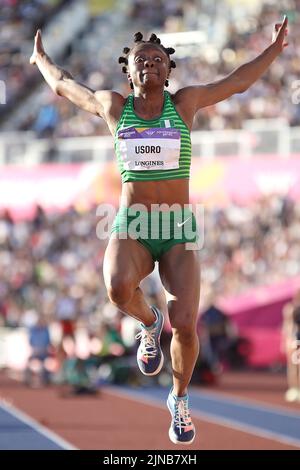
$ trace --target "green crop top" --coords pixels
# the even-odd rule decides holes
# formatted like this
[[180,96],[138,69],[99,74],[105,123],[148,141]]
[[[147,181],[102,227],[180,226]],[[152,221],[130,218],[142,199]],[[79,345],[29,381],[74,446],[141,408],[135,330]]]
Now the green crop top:
[[117,125],[114,140],[116,156],[119,170],[121,174],[122,182],[137,181],[148,181],[168,179],[189,178],[191,159],[191,147],[190,132],[186,125],[178,114],[168,91],[164,91],[164,104],[163,111],[160,117],[155,119],[147,120],[138,117],[135,113],[133,105],[134,98],[133,93],[129,95],[123,109],[122,114]]

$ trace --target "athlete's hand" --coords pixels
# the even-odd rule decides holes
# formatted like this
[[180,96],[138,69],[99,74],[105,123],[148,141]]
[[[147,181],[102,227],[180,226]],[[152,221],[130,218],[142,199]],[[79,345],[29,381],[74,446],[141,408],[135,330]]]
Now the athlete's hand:
[[286,14],[282,22],[283,23],[277,23],[275,24],[273,33],[272,38],[272,43],[276,44],[277,45],[279,49],[279,53],[282,52],[285,47],[288,46],[288,42],[286,41],[286,37],[288,33],[287,24],[288,26],[288,20]]
[[30,58],[30,64],[35,64],[38,56],[44,54],[45,54],[44,48],[42,42],[41,34],[41,30],[39,29],[36,34],[34,40],[34,47],[33,52]]

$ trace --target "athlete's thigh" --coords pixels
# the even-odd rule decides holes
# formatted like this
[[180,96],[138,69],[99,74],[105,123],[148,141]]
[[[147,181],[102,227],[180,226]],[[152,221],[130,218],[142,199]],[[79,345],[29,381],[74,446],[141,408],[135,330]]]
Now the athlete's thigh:
[[103,268],[104,279],[106,283],[113,277],[121,277],[129,280],[138,286],[141,280],[153,271],[154,267],[154,263],[150,252],[139,242],[131,238],[123,239],[117,238],[114,233],[110,239],[104,255]]
[[169,303],[169,307],[183,308],[189,311],[194,315],[198,313],[200,294],[200,257],[199,250],[187,250],[184,243],[175,245],[162,256],[159,261],[159,271],[162,283],[168,294],[169,294],[169,298],[176,302],[172,305],[172,300]]

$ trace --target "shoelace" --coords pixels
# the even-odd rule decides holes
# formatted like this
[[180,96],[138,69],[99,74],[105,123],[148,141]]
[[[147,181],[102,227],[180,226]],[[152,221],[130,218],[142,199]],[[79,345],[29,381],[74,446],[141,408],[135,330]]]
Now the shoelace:
[[141,347],[140,345],[141,350],[140,350],[142,355],[149,358],[153,358],[156,356],[157,350],[155,343],[155,336],[157,329],[156,327],[149,330],[148,330],[144,328],[135,336],[135,339],[141,339]]
[[180,435],[184,430],[185,428],[192,425],[192,423],[188,407],[188,401],[186,400],[176,400],[175,405],[175,419],[174,417],[175,426],[179,428]]

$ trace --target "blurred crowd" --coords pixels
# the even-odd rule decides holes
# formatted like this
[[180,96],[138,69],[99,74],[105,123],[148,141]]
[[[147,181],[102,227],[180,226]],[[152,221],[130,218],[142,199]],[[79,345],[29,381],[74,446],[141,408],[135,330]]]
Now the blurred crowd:
[[[20,97],[25,96],[33,85],[33,80],[37,78],[35,69],[29,65],[27,54],[27,42],[32,40],[35,34],[37,28],[42,28],[55,12],[61,4],[65,3],[66,0],[1,0],[0,5],[0,80],[3,80],[6,85],[6,105],[13,105]],[[3,107],[1,111],[5,111]]]
[[271,284],[290,277],[300,274],[300,268],[298,260],[300,259],[300,204],[289,199],[275,196],[263,197],[248,207],[242,207],[237,204],[232,204],[224,209],[205,210],[204,246],[202,250],[203,281],[214,285],[216,290],[225,295],[236,294],[254,286]]
[[[45,213],[39,208],[34,220],[14,222],[6,212],[0,220],[0,312],[7,325],[19,325],[23,320],[24,312],[30,309],[36,309],[43,315],[60,319],[81,319],[92,327],[108,300],[106,296],[102,274],[102,263],[107,240],[98,239],[96,232],[97,217],[95,208],[82,213],[72,208],[66,213]],[[203,288],[214,286],[215,293],[225,295],[235,295],[254,286],[270,284],[300,274],[300,204],[290,199],[272,196],[259,200],[248,207],[241,207],[233,203],[225,208],[205,208],[204,221],[204,243],[201,249]]]
[[[255,2],[256,8],[250,8],[246,1],[243,7],[233,1],[211,2],[197,0],[164,2],[156,0],[154,6],[143,0],[132,0],[125,19],[122,35],[117,33],[109,37],[109,44],[103,45],[99,38],[100,31],[104,31],[109,26],[110,16],[105,17],[106,26],[102,17],[94,17],[89,24],[87,32],[71,45],[62,65],[66,69],[79,81],[94,89],[114,89],[126,95],[130,92],[126,78],[117,62],[123,46],[132,44],[132,35],[139,26],[147,35],[154,30],[159,34],[193,30],[204,31],[207,37],[207,43],[199,46],[199,53],[195,56],[175,57],[177,68],[172,71],[169,89],[172,93],[183,86],[208,83],[228,74],[238,66],[252,59],[266,48],[271,42],[273,25],[283,18],[283,14],[287,13],[289,20],[289,46],[258,82],[247,91],[199,112],[194,124],[194,129],[218,129],[241,128],[245,119],[284,117],[292,127],[300,124],[300,109],[292,102],[293,84],[298,78],[300,69],[300,38],[296,33],[300,20],[300,0],[270,1]],[[19,127],[23,130],[34,129],[39,137],[53,136],[57,137],[108,134],[108,130],[102,120],[77,109],[65,100],[54,95],[47,85],[44,85],[40,101],[41,106],[39,112],[29,113]],[[36,21],[35,15],[30,12],[39,3],[44,9],[57,2],[38,1],[22,2],[7,0],[5,28],[0,32],[1,43],[4,53],[0,55],[3,72],[9,84],[10,93],[13,93],[32,72],[31,66],[24,67],[24,60],[29,59],[20,53],[20,43],[24,35],[28,38]],[[11,57],[11,51],[4,51],[7,44],[15,45],[16,51]],[[12,12],[16,10],[21,12],[16,21]],[[20,4],[19,9],[12,8],[14,3]],[[111,15],[124,14],[115,10]],[[7,24],[7,19],[11,14],[12,18]],[[124,37],[129,39],[123,45]]]
[[[79,212],[71,207],[67,213],[46,213],[39,207],[33,220],[14,222],[8,213],[2,214],[0,221],[0,318],[3,326],[31,328],[40,319],[50,325],[56,324],[57,345],[62,345],[65,336],[73,338],[80,330],[85,332],[85,341],[97,348],[97,355],[123,356],[125,352],[133,351],[136,343],[134,338],[139,323],[126,316],[110,303],[107,297],[102,274],[102,262],[107,241],[98,239],[96,232],[96,207],[86,212]],[[300,274],[300,204],[289,199],[272,196],[258,201],[246,208],[233,204],[225,208],[205,208],[204,245],[201,250],[202,268],[202,300],[212,288],[215,297],[237,294],[254,286],[271,284]],[[150,304],[156,304],[166,313],[165,297],[157,272],[142,282],[142,287]]]

